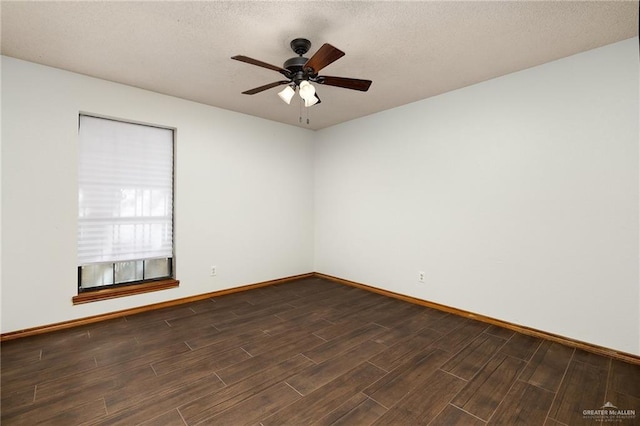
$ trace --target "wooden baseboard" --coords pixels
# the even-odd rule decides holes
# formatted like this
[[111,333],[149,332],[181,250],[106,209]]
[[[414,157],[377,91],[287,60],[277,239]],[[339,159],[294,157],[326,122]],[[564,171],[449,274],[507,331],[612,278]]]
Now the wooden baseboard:
[[172,300],[114,312],[103,314],[47,325],[0,334],[0,342],[22,338],[46,333],[80,326],[140,313],[174,306],[229,294],[282,283],[300,279],[313,277],[316,275],[312,272],[303,274],[256,283],[208,293]]
[[440,304],[363,284],[333,276],[317,272],[313,275],[317,277],[366,290],[415,304],[435,309],[467,318],[502,327],[527,335],[559,343],[568,346],[584,350],[593,353],[606,356],[626,362],[640,365],[640,356],[635,355],[592,344],[532,328],[515,324],[497,319]]
[[71,328],[144,312],[160,309],[234,293],[306,278],[316,277],[355,287],[411,303],[427,307],[509,329],[524,334],[556,342],[568,346],[631,363],[640,365],[640,356],[635,355],[588,343],[547,332],[463,310],[367,285],[318,272],[311,272],[232,288],[158,303],[89,317],[88,317],[6,333],[0,335],[0,342]]

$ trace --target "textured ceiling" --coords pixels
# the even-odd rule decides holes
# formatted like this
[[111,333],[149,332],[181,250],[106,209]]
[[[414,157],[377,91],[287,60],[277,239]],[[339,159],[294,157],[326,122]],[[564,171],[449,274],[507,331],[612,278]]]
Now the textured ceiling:
[[[1,54],[285,123],[318,129],[422,99],[638,35],[638,3],[634,1],[513,1],[509,2],[453,1],[304,1],[96,2],[69,2],[1,1]],[[304,122],[299,123],[300,107],[297,101],[288,106],[277,97],[277,88],[251,96],[240,94],[245,90],[280,80],[282,76],[277,72],[231,60],[231,56],[241,54],[279,66],[294,54],[289,47],[290,39],[307,37],[313,44],[307,57],[326,42],[346,51],[346,56],[322,70],[321,74],[374,80],[367,93],[326,86],[317,87],[322,103],[303,111]],[[305,124],[308,111],[310,124]]]

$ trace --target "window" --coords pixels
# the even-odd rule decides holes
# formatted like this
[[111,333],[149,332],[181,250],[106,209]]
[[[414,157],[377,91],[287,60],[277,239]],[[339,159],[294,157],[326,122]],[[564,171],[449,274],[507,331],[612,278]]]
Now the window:
[[78,293],[120,286],[144,283],[173,277],[173,170],[174,132],[170,129],[130,123],[84,115],[79,116],[79,169],[78,252]]

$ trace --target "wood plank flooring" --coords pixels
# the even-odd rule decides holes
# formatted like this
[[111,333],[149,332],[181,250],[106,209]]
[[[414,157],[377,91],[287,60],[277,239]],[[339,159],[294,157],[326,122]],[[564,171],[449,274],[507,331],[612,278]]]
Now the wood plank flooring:
[[623,410],[636,410],[636,417],[624,419],[615,424],[640,424],[640,367],[460,317],[317,278],[309,278],[80,327],[3,343],[1,349],[1,423],[7,425],[299,425],[591,425],[598,421],[584,416],[582,411],[600,409],[607,401]]

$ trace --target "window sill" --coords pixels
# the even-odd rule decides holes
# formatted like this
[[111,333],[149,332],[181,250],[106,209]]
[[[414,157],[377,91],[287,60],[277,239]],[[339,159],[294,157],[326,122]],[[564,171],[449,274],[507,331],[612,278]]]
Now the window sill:
[[157,281],[114,288],[85,292],[73,297],[72,300],[73,305],[81,304],[110,299],[151,292],[179,287],[179,281],[174,279],[166,279]]

